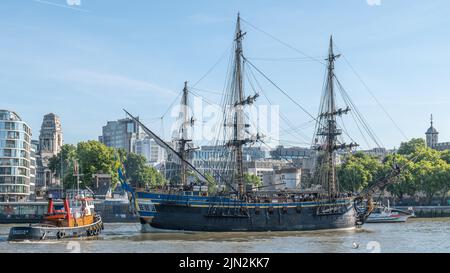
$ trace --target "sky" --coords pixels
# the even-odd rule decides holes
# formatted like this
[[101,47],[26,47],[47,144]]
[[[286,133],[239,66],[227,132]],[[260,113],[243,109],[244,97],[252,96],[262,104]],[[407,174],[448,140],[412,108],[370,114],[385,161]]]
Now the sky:
[[[123,108],[140,117],[149,127],[165,137],[169,134],[173,112],[169,107],[179,94],[185,81],[194,86],[198,95],[203,95],[207,101],[219,103],[227,72],[229,54],[235,28],[236,16],[239,11],[244,21],[241,28],[247,33],[244,39],[244,55],[309,113],[317,113],[322,90],[325,68],[322,61],[327,53],[329,39],[332,34],[337,52],[343,55],[336,62],[336,75],[380,141],[381,145],[389,148],[398,147],[400,142],[415,137],[422,137],[429,126],[430,113],[434,115],[434,125],[440,133],[440,141],[450,141],[450,129],[447,118],[450,114],[450,96],[449,92],[450,40],[450,6],[447,0],[334,0],[299,1],[251,0],[204,1],[200,0],[134,0],[3,0],[0,7],[0,109],[14,110],[31,126],[34,140],[38,138],[40,126],[44,115],[51,112],[61,117],[65,143],[97,139],[107,121],[125,117]],[[260,75],[256,75],[257,81],[273,105],[279,105],[279,111],[289,122],[280,122],[280,142],[286,145],[307,145],[312,137],[314,127],[309,116]],[[363,137],[350,117],[345,117],[344,123],[349,133],[365,148],[372,148],[377,146]],[[247,95],[254,91],[247,85]],[[260,105],[267,104],[261,96]],[[160,117],[169,110],[162,121]]]

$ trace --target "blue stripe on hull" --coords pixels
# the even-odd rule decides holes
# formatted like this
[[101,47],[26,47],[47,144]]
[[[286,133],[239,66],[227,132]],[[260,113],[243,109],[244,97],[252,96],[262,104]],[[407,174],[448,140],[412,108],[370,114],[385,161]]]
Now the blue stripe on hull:
[[156,216],[156,212],[140,211],[138,212],[140,217],[152,217]]
[[153,203],[158,204],[168,202],[173,202],[179,205],[200,205],[209,206],[210,204],[222,206],[230,206],[259,207],[265,207],[269,206],[273,207],[294,206],[310,206],[327,205],[344,204],[352,202],[350,199],[342,199],[338,200],[334,203],[330,203],[309,201],[300,202],[280,203],[247,203],[236,200],[229,198],[218,197],[188,196],[184,196],[172,194],[166,194],[146,192],[137,192],[138,198],[151,200]]

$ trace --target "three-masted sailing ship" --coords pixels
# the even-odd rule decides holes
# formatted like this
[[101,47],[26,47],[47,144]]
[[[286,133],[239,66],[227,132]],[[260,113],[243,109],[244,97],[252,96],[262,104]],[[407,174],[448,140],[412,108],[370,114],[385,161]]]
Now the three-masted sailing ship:
[[[150,226],[163,229],[201,231],[291,231],[352,228],[363,224],[373,209],[372,196],[377,190],[383,187],[400,172],[399,168],[394,168],[391,173],[360,194],[341,192],[336,177],[336,154],[339,150],[356,148],[356,143],[345,144],[337,139],[342,133],[337,121],[339,117],[351,111],[350,107],[338,108],[335,99],[334,66],[337,56],[333,51],[333,39],[330,40],[327,62],[327,73],[325,89],[321,100],[319,114],[316,119],[316,127],[313,147],[316,151],[317,157],[314,178],[325,187],[317,191],[281,191],[269,192],[247,191],[244,181],[243,146],[259,140],[260,136],[247,137],[246,133],[249,126],[246,122],[245,109],[257,99],[258,94],[246,96],[244,91],[242,65],[245,59],[243,53],[242,42],[244,34],[241,29],[241,20],[238,14],[234,43],[234,59],[231,78],[226,96],[229,111],[224,111],[224,127],[227,138],[222,146],[228,151],[227,157],[231,159],[231,170],[224,175],[228,191],[209,194],[187,187],[186,171],[190,170],[204,183],[211,183],[210,179],[189,162],[187,145],[190,141],[184,132],[178,140],[178,149],[174,149],[132,115],[125,111],[147,134],[168,151],[171,156],[181,164],[181,187],[174,187],[165,191],[137,191],[134,195],[136,199],[142,225],[144,229]],[[187,94],[187,86],[185,86],[181,105],[186,106]],[[190,122],[186,114],[182,127]],[[145,207],[144,204],[151,204],[152,207]]]

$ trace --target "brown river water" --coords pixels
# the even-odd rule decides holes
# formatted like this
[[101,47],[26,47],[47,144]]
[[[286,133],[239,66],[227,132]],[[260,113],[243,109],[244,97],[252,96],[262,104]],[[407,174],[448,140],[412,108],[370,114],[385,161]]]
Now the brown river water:
[[294,253],[298,252],[327,253],[380,253],[423,253],[450,253],[450,218],[436,218],[432,219],[409,219],[407,223],[373,224],[366,224],[361,229],[332,231],[288,232],[273,232],[251,233],[240,232],[234,233],[180,232],[155,230],[155,232],[144,234],[140,232],[140,223],[121,223],[105,224],[105,230],[99,238],[95,239],[53,241],[47,242],[29,242],[11,243],[6,240],[10,229],[13,225],[0,225],[0,253],[11,252],[32,253],[56,252],[61,253],[82,252],[95,253],[106,252],[110,253],[121,252],[133,253],[142,252],[172,253],[199,252],[212,253],[216,252],[235,253],[281,252]]

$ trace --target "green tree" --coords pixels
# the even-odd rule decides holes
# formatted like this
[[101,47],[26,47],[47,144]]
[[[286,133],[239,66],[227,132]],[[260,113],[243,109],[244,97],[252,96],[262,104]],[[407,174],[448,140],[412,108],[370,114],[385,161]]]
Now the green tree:
[[430,203],[435,195],[442,190],[443,182],[442,182],[445,178],[445,173],[448,166],[445,160],[441,159],[441,153],[433,149],[427,147],[423,147],[416,150],[411,156],[414,162],[414,169],[413,173],[415,177],[416,182],[415,182],[418,186],[418,190],[426,195],[427,203]]
[[213,194],[213,193],[217,192],[218,186],[218,182],[217,182],[212,174],[208,172],[207,172],[203,174],[207,180],[208,184],[208,192],[209,194]]
[[262,185],[262,181],[261,180],[257,175],[253,174],[245,173],[244,176],[244,183],[246,184],[250,184],[256,187],[260,187]]
[[359,192],[373,183],[379,178],[382,172],[383,168],[382,164],[377,158],[361,153],[355,153],[347,157],[342,165],[337,168],[337,173],[339,184],[342,190],[346,191],[350,191]]
[[447,205],[447,199],[450,188],[450,164],[446,163],[439,169],[438,175],[437,173],[438,178],[440,191],[441,195],[441,202],[443,205]]
[[[448,151],[440,152],[420,144],[421,145],[408,145],[415,148],[407,148],[411,152],[406,155],[395,155],[398,165],[402,166],[402,172],[396,180],[397,183],[388,185],[387,189],[390,192],[400,199],[401,199],[406,195],[413,196],[416,194],[421,193],[425,195],[427,204],[431,202],[439,193],[443,203],[445,203],[447,198],[450,187],[450,152]],[[386,158],[392,158],[394,155],[390,155]],[[417,140],[416,144],[420,142]]]
[[387,186],[387,190],[392,194],[399,199],[403,199],[405,195],[413,196],[417,192],[418,188],[415,177],[413,173],[415,166],[413,162],[403,155],[397,154],[389,154],[383,161],[384,169],[384,173],[387,174],[392,170],[394,161],[401,169],[401,172],[399,176],[395,178],[393,182]]
[[117,184],[118,180],[117,168],[119,160],[117,157],[116,150],[112,148],[108,147],[101,143],[97,141],[78,142],[76,151],[79,167],[79,171],[81,175],[80,179],[83,185],[88,186],[92,186],[93,180],[93,175],[99,173],[110,174],[112,178],[113,187]]
[[409,155],[417,151],[418,149],[427,147],[426,146],[426,143],[424,139],[420,138],[414,138],[407,142],[402,142],[399,149],[398,149],[397,153],[403,155]]
[[[50,158],[48,167],[52,172],[55,176],[60,177],[65,188],[71,188],[75,185],[76,181],[73,175],[74,172],[73,167],[73,161],[77,159],[76,148],[74,145],[69,144],[65,144],[61,147],[61,151],[57,155]],[[62,174],[62,179],[61,177]]]
[[131,153],[126,155],[126,159],[124,163],[127,178],[134,187],[151,187],[164,184],[165,180],[161,174],[154,168],[147,165],[146,158],[141,155]]
[[440,158],[446,162],[446,163],[450,164],[450,150],[446,150],[441,152],[440,153]]

